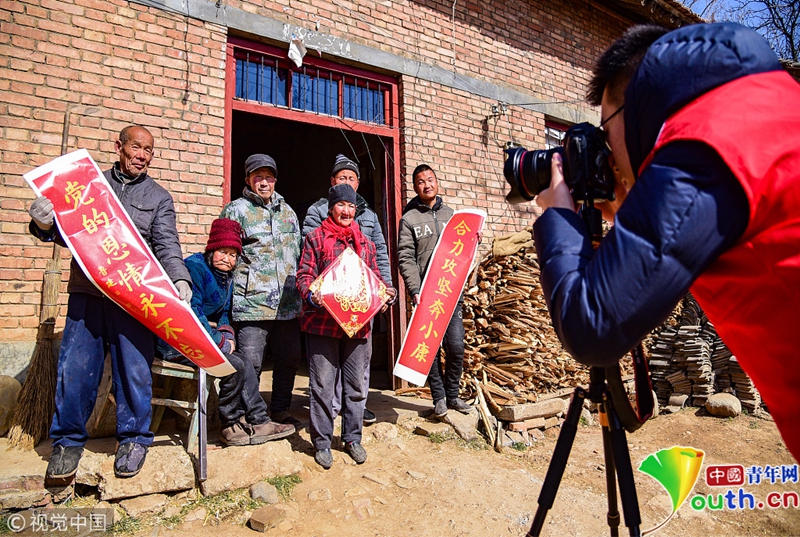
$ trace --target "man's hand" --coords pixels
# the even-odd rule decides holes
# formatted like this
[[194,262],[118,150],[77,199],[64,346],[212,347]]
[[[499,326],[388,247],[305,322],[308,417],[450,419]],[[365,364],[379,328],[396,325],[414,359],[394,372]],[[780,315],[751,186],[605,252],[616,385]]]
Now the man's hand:
[[418,306],[420,301],[420,295],[418,294],[414,294],[412,297],[412,302],[414,306]]
[[179,297],[182,300],[188,303],[191,303],[192,295],[192,290],[191,285],[187,282],[183,280],[178,280],[175,284],[178,291]]
[[561,155],[557,153],[552,156],[551,163],[551,179],[550,186],[538,194],[536,198],[536,203],[544,210],[551,207],[560,208],[565,208],[576,211],[575,203],[568,188],[564,180],[562,161]]
[[29,214],[38,228],[44,231],[48,231],[53,227],[54,221],[54,207],[50,200],[43,196],[41,196],[34,200],[29,209]]
[[390,287],[385,290],[390,297],[390,299],[382,306],[381,313],[385,312],[388,308],[396,302],[397,296],[397,290],[391,287]]
[[220,350],[225,354],[231,354],[235,351],[236,347],[235,343],[235,339],[227,337],[228,336],[223,336],[223,342],[222,346]]

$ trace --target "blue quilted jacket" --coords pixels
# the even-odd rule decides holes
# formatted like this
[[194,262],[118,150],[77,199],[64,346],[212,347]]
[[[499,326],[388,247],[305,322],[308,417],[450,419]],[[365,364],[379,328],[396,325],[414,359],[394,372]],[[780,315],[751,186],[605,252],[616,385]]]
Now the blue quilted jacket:
[[[685,295],[693,281],[715,260],[741,237],[748,224],[748,203],[742,187],[715,151],[699,141],[672,143],[660,150],[646,168],[637,170],[652,149],[662,124],[672,113],[712,89],[743,76],[780,69],[779,62],[764,40],[751,30],[732,23],[694,25],[669,32],[652,45],[626,90],[624,114],[627,146],[633,169],[639,171],[637,180],[617,214],[613,227],[595,252],[580,218],[573,211],[550,208],[533,224],[543,287],[555,328],[566,349],[579,361],[591,365],[610,365],[623,356],[668,316],[678,301]],[[742,140],[742,143],[769,143],[769,140]],[[751,106],[745,99],[730,106]]]

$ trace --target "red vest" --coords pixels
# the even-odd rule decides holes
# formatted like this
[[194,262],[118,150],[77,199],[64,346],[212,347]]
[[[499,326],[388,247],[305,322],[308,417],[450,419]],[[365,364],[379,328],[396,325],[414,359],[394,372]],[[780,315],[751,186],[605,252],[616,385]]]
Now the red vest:
[[722,338],[759,390],[791,453],[800,461],[800,85],[782,70],[740,78],[715,89],[687,105],[666,121],[653,150],[641,168],[646,166],[658,149],[675,140],[700,141],[714,148],[743,186],[750,204],[749,223],[744,234],[734,246],[718,258],[693,284],[691,290]]

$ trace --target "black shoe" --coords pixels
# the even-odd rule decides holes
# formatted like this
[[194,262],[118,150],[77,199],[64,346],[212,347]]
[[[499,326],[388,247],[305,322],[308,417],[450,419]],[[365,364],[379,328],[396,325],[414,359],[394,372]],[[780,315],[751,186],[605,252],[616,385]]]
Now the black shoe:
[[448,409],[445,401],[446,400],[442,399],[435,402],[433,412],[434,416],[438,418],[442,418],[447,415]]
[[448,402],[447,405],[448,408],[456,410],[463,414],[467,414],[472,413],[473,407],[467,404],[459,398],[453,400]]
[[333,463],[333,459],[332,454],[330,449],[322,449],[316,451],[314,459],[317,463],[325,469],[330,469]]
[[282,411],[276,412],[271,416],[272,421],[282,424],[287,425],[291,425],[295,427],[295,429],[300,429],[303,427],[302,422],[294,417],[287,411]]
[[366,424],[372,424],[377,422],[377,419],[374,413],[369,410],[365,408],[364,410],[363,417],[363,423]]
[[64,479],[69,478],[75,475],[84,449],[82,446],[69,446],[55,445],[53,449],[46,471],[46,479]]
[[346,450],[353,460],[358,464],[363,464],[367,459],[367,452],[359,442],[355,441],[346,443]]
[[129,478],[138,474],[144,464],[149,447],[135,442],[127,442],[119,445],[115,458],[114,469],[115,475],[119,478]]

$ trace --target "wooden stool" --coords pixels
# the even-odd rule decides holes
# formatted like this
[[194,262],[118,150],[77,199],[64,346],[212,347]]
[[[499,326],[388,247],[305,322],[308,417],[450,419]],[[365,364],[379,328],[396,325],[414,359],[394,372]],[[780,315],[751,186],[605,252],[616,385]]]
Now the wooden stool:
[[[160,397],[152,397],[151,404],[155,407],[151,423],[151,430],[156,433],[162,419],[165,407],[169,407],[174,411],[190,419],[186,450],[191,454],[197,447],[198,469],[198,479],[203,482],[207,477],[206,449],[207,445],[207,411],[208,389],[206,373],[203,369],[162,360],[155,359],[151,368],[154,380],[156,376],[164,377],[164,384]],[[193,401],[184,401],[171,398],[175,379],[197,380],[197,398]]]

